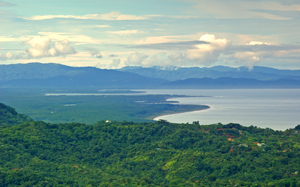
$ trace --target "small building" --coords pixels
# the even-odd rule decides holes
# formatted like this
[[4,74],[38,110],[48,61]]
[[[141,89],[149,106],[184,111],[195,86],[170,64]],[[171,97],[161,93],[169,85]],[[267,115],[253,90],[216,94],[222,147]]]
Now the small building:
[[259,147],[266,147],[268,146],[264,143],[260,143],[256,142],[254,144],[258,146]]

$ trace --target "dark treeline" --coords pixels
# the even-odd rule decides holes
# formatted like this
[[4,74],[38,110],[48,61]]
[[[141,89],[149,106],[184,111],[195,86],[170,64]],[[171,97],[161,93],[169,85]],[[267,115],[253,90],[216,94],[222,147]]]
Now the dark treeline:
[[[24,124],[13,123],[5,125],[1,117],[0,140],[0,186],[134,186],[300,186],[299,177],[300,165],[300,137],[298,133],[299,125],[294,129],[284,131],[275,131],[271,129],[263,129],[252,126],[244,127],[238,124],[231,124],[225,125],[219,124],[204,126],[196,124],[172,124],[165,121],[159,121],[154,123],[120,122],[114,121],[110,122],[100,121],[93,125],[87,125],[79,123],[55,124],[28,120]],[[9,117],[11,118],[17,117],[18,113]],[[3,106],[2,111],[6,110]]]

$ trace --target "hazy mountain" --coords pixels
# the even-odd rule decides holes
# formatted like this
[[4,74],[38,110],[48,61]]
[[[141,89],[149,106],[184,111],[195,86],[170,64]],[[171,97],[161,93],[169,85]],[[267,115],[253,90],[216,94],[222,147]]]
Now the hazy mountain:
[[145,77],[134,73],[117,71],[113,70],[100,69],[93,67],[71,67],[58,64],[50,64],[32,63],[27,64],[20,64],[4,65],[0,65],[0,86],[3,87],[86,87],[109,88],[150,88],[155,87],[167,81],[161,79]]
[[243,78],[248,78],[262,80],[266,80],[289,79],[293,79],[300,80],[300,70],[281,70],[272,68],[255,66],[251,71],[246,67],[233,68],[229,67],[221,66],[214,66],[216,67],[206,68],[193,67],[189,68],[172,68],[153,67],[149,68],[135,67],[126,67],[119,70],[121,71],[130,72],[134,73],[153,78],[159,78],[169,80],[171,81],[180,80],[191,78],[218,78],[222,77]]
[[300,88],[300,80],[286,79],[272,80],[264,81],[266,80],[261,80],[245,78],[236,78],[226,77],[222,77],[220,78],[215,79],[209,78],[193,78],[182,80],[175,81],[167,83],[161,85],[161,88],[182,89],[195,89],[199,88],[203,89],[207,89],[240,88]]
[[246,67],[234,68],[222,66],[218,66],[209,68],[200,68],[196,67],[188,68],[170,67],[166,68],[158,67],[147,68],[137,67],[126,67],[119,70],[114,70],[100,69],[93,67],[73,67],[57,64],[28,63],[30,64],[22,64],[0,65],[0,87],[28,87],[69,88],[96,88],[128,89],[151,88],[228,88],[300,88],[300,70],[281,70],[264,67],[255,67],[250,72]]

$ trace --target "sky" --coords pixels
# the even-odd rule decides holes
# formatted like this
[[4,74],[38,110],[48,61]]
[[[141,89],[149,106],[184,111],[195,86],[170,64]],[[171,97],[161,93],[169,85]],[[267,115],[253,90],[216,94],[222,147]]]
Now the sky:
[[264,66],[282,69],[300,69],[300,0],[162,0],[112,0],[108,1],[100,0],[0,0],[0,64],[8,64],[38,62],[45,63],[58,63],[70,66],[91,66],[106,69],[115,69],[127,66],[139,66],[146,67],[159,66],[166,67],[170,66],[187,67],[208,67],[221,65],[233,67],[246,66],[251,70],[255,66]]

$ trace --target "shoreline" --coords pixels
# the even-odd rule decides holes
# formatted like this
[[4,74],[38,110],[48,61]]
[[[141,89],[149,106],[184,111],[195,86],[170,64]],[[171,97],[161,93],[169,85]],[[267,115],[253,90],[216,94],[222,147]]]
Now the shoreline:
[[169,111],[171,112],[167,112],[157,115],[148,117],[147,119],[148,119],[156,121],[161,120],[156,118],[158,118],[164,116],[173,115],[178,114],[191,112],[202,111],[211,109],[213,108],[209,105],[198,105],[196,106],[206,107],[208,108],[199,109],[201,110],[197,109],[195,110],[191,110],[180,112],[173,112]]

